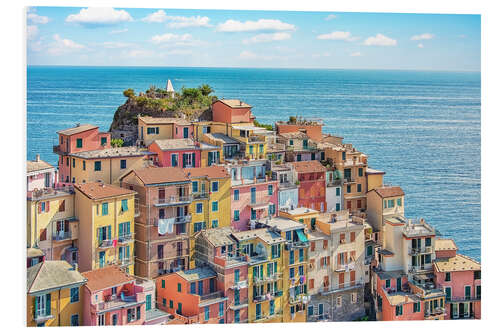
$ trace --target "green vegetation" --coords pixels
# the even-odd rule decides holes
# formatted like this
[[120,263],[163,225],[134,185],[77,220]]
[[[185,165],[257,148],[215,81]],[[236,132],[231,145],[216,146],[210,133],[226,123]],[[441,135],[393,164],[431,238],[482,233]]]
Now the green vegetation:
[[269,124],[264,124],[260,123],[256,120],[254,120],[254,124],[255,126],[264,128],[271,131],[273,130],[273,126]]
[[289,124],[296,124],[297,120],[295,116],[290,116],[289,119]]
[[119,138],[118,139],[114,138],[116,139],[111,139],[111,143],[110,141],[111,146],[115,148],[118,147],[122,147],[124,143],[124,140]]
[[124,91],[123,90],[123,95],[128,98],[135,97],[135,93],[133,89],[130,88],[128,89]]

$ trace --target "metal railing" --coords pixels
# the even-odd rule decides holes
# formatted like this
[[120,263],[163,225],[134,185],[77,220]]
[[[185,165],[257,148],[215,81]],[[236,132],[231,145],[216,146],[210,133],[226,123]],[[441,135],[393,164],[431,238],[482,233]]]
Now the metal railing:
[[354,288],[360,287],[364,285],[364,280],[362,279],[357,279],[359,280],[345,282],[336,285],[332,285],[326,286],[328,287],[322,286],[319,290],[319,292],[323,295]]
[[335,265],[335,269],[333,269],[337,272],[348,272],[354,270],[355,270],[355,262],[350,262],[352,263],[344,264],[339,264]]
[[413,255],[427,253],[431,253],[432,251],[432,246],[423,246],[425,247],[415,248],[409,248],[408,253],[409,255]]
[[174,224],[188,223],[191,222],[192,218],[192,216],[191,214],[187,214],[187,215],[172,217],[167,217],[162,219],[158,218],[151,218],[150,220],[154,226],[158,226],[159,224],[159,220],[168,220],[175,217]]
[[103,248],[109,248],[113,247],[113,240],[111,239],[109,240],[102,240],[99,244],[99,248],[105,249]]
[[217,291],[215,292],[203,295],[200,296],[200,301],[204,301],[214,299],[220,298],[224,297],[224,293],[221,291]]
[[274,273],[268,276],[261,276],[263,277],[257,276],[253,276],[253,282],[256,283],[261,283],[265,282],[274,281],[279,279],[282,277],[282,273]]
[[174,196],[170,196],[163,198],[159,198],[155,200],[152,200],[153,204],[156,205],[174,205],[188,203],[192,201],[192,195],[183,196],[173,195]]
[[134,241],[134,239],[131,233],[127,234],[121,235],[119,235],[118,240],[119,243],[126,243]]
[[66,240],[71,239],[71,231],[57,231],[59,232],[54,232],[52,236],[52,240],[55,241],[62,241]]
[[230,287],[230,289],[240,289],[247,288],[248,286],[248,282],[247,280],[243,280],[243,281],[234,282]]
[[209,196],[209,192],[197,192],[199,193],[194,193],[192,194],[193,200],[207,199]]

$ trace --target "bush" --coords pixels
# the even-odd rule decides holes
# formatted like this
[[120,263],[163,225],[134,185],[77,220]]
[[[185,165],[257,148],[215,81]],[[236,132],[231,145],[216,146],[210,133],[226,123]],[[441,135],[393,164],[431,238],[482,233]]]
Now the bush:
[[135,96],[135,94],[134,89],[129,88],[124,91],[123,90],[123,95],[128,98],[136,97]]
[[111,139],[111,143],[110,141],[111,146],[115,148],[118,147],[122,147],[124,143],[123,139],[119,139],[121,138],[117,139]]

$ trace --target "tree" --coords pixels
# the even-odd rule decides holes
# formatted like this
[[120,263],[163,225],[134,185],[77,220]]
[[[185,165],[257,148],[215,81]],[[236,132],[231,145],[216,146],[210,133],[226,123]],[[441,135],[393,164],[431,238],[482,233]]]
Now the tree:
[[295,124],[297,120],[295,116],[290,116],[289,119],[289,123],[291,124]]
[[128,98],[134,97],[135,95],[134,89],[128,88],[130,89],[127,89],[123,91],[123,95]]
[[198,88],[203,96],[207,96],[211,94],[211,93],[215,91],[207,84],[204,84],[199,87]]
[[122,147],[124,143],[123,139],[117,138],[119,139],[111,139],[111,143],[110,141],[112,147],[116,148],[117,147]]

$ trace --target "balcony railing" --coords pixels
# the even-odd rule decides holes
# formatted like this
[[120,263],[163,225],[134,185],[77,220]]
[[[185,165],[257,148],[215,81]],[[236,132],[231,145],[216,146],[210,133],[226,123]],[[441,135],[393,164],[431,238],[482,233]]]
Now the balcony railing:
[[428,317],[435,316],[445,315],[446,313],[446,312],[445,308],[439,307],[438,307],[431,310],[425,310],[424,313],[424,317]]
[[204,301],[216,299],[225,297],[224,296],[224,293],[221,291],[217,291],[215,292],[203,295],[200,296],[200,301]]
[[416,248],[411,248],[408,250],[408,254],[410,255],[414,255],[428,253],[432,253],[432,246],[424,246],[426,247]]
[[344,264],[337,264],[335,267],[335,271],[338,272],[348,272],[354,270],[355,270],[355,262],[350,262],[352,263]]
[[243,280],[243,281],[234,282],[230,287],[232,289],[243,289],[248,287],[248,282],[247,280]]
[[364,280],[362,279],[358,279],[360,280],[350,281],[346,282],[335,285],[323,286],[319,289],[319,291],[322,295],[326,295],[332,293],[350,289],[357,288],[363,286],[364,286]]
[[176,205],[187,204],[192,201],[192,195],[183,196],[179,196],[176,195],[163,198],[157,198],[159,199],[153,201],[154,206],[159,206]]
[[188,223],[191,222],[192,216],[189,214],[186,215],[173,217],[166,217],[162,219],[158,218],[152,218],[150,219],[152,223],[154,226],[158,226],[160,220],[168,220],[172,218],[176,218],[174,220],[174,224]]
[[113,240],[102,240],[99,244],[99,248],[103,249],[108,248],[114,247],[113,246]]
[[132,234],[125,234],[123,235],[119,235],[118,240],[118,242],[123,244],[124,243],[128,243],[134,241]]
[[98,311],[105,311],[111,309],[129,306],[134,306],[137,302],[138,304],[139,299],[138,295],[125,296],[117,295],[111,295],[105,299],[105,301],[99,303],[95,305],[94,304],[94,309]]
[[272,319],[280,316],[283,314],[282,310],[278,310],[280,311],[276,311],[272,314],[266,315],[260,314],[262,315],[256,315],[253,320],[253,322],[259,322]]
[[53,241],[62,241],[71,239],[71,231],[58,231],[53,233],[52,238]]
[[131,258],[123,258],[118,260],[118,264],[122,267],[124,266],[128,266],[132,264],[133,264],[133,259]]
[[460,297],[453,297],[450,299],[446,299],[447,304],[448,303],[453,302],[461,302],[472,301],[476,301],[481,300],[481,297],[471,296],[465,297],[467,296],[462,296]]
[[344,179],[344,183],[348,184],[349,183],[354,183],[356,182],[353,177],[345,177]]
[[254,276],[253,278],[253,282],[256,283],[262,283],[271,281],[275,281],[281,278],[282,277],[282,273],[273,273],[273,274],[260,277],[261,276]]
[[193,196],[193,200],[208,199],[209,197],[209,192],[200,192],[196,193],[193,193],[192,198]]
[[[307,294],[302,294],[294,295],[292,296],[289,291],[289,300],[288,298],[289,304],[295,304],[303,302],[304,303],[308,303],[307,302],[308,297]],[[305,299],[305,302],[304,301]]]

